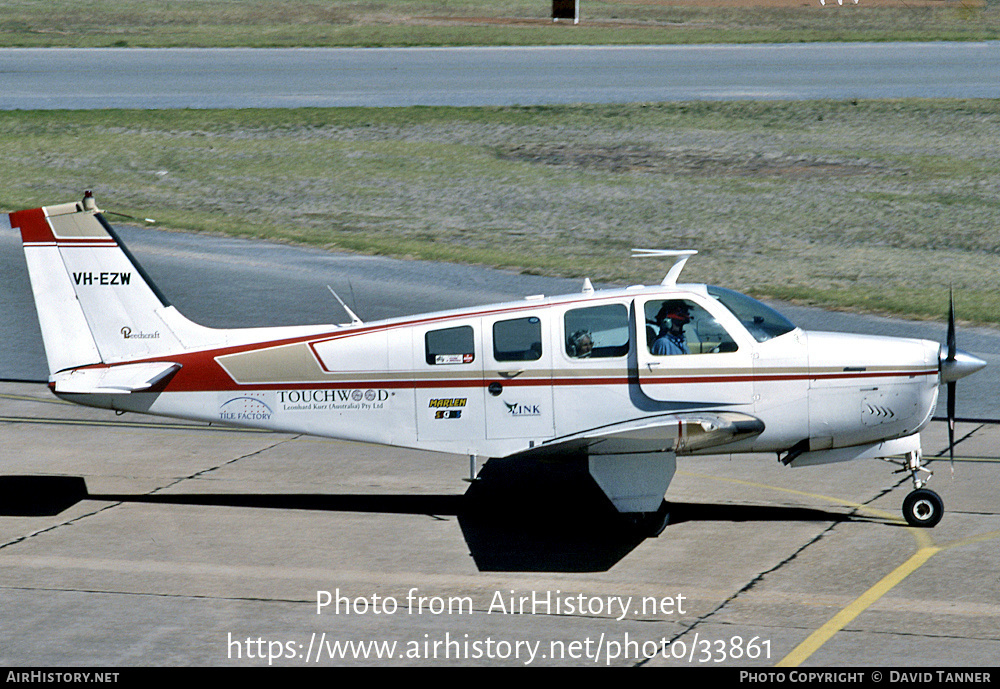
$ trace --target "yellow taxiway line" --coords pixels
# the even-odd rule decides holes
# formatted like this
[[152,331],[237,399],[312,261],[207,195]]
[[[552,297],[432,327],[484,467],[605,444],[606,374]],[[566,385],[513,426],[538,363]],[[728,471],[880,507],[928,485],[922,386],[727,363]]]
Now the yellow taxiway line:
[[[939,552],[952,548],[1000,538],[1000,530],[940,545],[935,544],[925,529],[909,527],[907,529],[917,542],[917,552],[840,611],[829,621],[815,631],[777,663],[775,667],[796,667],[806,660],[836,634]],[[902,523],[901,518],[887,512],[850,501],[823,495],[740,480],[687,472],[677,472],[687,475],[812,497],[858,509],[872,515]]]

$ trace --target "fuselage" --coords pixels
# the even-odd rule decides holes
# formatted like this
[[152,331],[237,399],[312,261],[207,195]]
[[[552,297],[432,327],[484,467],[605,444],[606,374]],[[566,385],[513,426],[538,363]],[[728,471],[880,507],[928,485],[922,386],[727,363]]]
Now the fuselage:
[[[929,421],[937,400],[939,345],[931,341],[802,331],[767,306],[735,292],[701,284],[592,291],[561,297],[529,297],[522,301],[345,326],[223,331],[217,346],[199,347],[139,361],[177,363],[180,367],[159,390],[118,395],[63,395],[76,402],[154,414],[487,457],[504,456],[578,432],[653,415],[697,411],[735,411],[761,419],[765,431],[712,452],[783,452],[795,447],[812,451],[857,445],[913,435]],[[685,353],[654,354],[656,341],[671,331],[684,342]],[[663,316],[681,301],[689,318]]]

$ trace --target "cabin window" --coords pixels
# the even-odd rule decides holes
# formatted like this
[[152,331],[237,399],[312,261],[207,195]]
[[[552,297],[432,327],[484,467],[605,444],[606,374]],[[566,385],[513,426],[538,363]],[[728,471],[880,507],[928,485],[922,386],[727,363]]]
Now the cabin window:
[[496,361],[531,361],[540,359],[542,355],[542,340],[540,319],[536,317],[521,318],[496,322],[493,326],[493,341],[494,357]]
[[650,353],[657,356],[664,356],[682,354],[702,354],[732,352],[738,350],[738,345],[711,313],[692,301],[680,299],[652,300],[645,303],[646,340]]
[[573,359],[621,357],[629,352],[629,327],[628,310],[624,304],[609,304],[567,311],[564,318],[566,354]]
[[430,365],[471,364],[475,359],[474,332],[472,326],[462,326],[458,327],[430,331],[425,334],[425,344],[426,362]]

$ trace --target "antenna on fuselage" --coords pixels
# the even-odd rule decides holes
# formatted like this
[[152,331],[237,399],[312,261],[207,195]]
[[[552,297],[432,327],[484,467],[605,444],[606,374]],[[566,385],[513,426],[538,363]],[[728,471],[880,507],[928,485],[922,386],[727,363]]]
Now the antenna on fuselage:
[[351,325],[359,325],[364,323],[346,304],[333,289],[330,285],[326,285],[328,289],[333,295],[351,318]]
[[671,250],[637,249],[633,248],[632,258],[659,258],[670,257],[675,258],[675,262],[670,269],[661,283],[661,286],[672,287],[676,286],[677,280],[685,264],[690,257],[698,253],[697,250]]

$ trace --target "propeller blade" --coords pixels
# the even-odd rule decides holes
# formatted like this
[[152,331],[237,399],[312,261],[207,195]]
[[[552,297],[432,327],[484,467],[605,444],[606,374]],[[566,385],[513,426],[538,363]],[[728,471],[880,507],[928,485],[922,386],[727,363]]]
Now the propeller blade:
[[[954,443],[956,382],[951,380],[947,385],[947,416],[949,443],[950,473],[954,476]],[[955,328],[955,316],[953,286],[949,286],[949,309],[947,339],[947,362],[955,362],[957,351]]]
[[947,414],[950,464],[952,476],[954,472],[954,457],[955,435],[955,407],[956,385],[956,381],[947,382]]
[[946,350],[939,353],[939,360],[940,382],[947,384],[947,416],[949,443],[948,447],[952,474],[954,473],[954,458],[956,407],[956,380],[972,374],[986,366],[986,362],[975,356],[957,349],[955,330],[955,314],[953,289],[949,289],[949,311]]
[[953,287],[949,288],[949,309],[947,339],[947,361],[955,361],[957,350],[955,331],[955,314],[953,292]]

